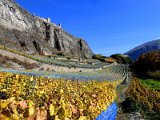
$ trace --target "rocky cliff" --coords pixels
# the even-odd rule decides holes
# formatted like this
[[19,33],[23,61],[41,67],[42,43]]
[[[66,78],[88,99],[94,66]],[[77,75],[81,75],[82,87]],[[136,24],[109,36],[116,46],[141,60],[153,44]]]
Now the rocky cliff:
[[58,52],[62,52],[66,55],[73,56],[90,58],[93,54],[91,50],[85,41],[82,39],[77,38],[63,30],[58,26],[57,26],[46,19],[40,18],[36,16],[34,16],[22,8],[12,0],[0,0],[0,44],[8,47],[14,49],[25,52],[25,53],[34,54],[42,54],[46,55],[55,54]]

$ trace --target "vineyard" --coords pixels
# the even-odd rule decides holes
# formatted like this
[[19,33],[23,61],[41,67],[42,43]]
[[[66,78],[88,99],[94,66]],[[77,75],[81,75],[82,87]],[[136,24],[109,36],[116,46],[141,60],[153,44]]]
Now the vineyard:
[[143,84],[141,82],[138,78],[134,78],[131,83],[128,90],[127,89],[126,94],[130,99],[130,97],[134,100],[132,100],[134,104],[131,104],[133,105],[129,108],[135,111],[139,111],[143,114],[144,114],[146,118],[144,118],[148,120],[155,119],[153,120],[158,120],[160,116],[159,117],[160,113],[159,115],[160,109],[160,92],[155,90],[156,89],[152,89],[149,87],[147,87]]
[[21,52],[8,48],[4,46],[0,45],[0,50],[4,50],[8,52],[13,53],[17,55],[23,56],[30,59],[35,61],[41,63],[52,65],[62,66],[66,67],[81,68],[86,68],[90,69],[103,67],[103,66],[108,65],[108,64],[104,62],[100,62],[99,60],[91,59],[85,59],[73,58],[73,59],[70,57],[56,55],[50,56],[34,55],[32,55]]
[[112,65],[107,67],[102,70],[95,71],[91,72],[52,72],[40,71],[24,70],[25,71],[19,70],[14,70],[12,69],[0,68],[1,73],[2,72],[8,72],[16,74],[16,73],[28,75],[35,76],[43,76],[49,78],[59,78],[73,80],[93,80],[102,81],[109,80],[113,81],[111,80],[124,79],[126,76],[126,72],[124,71],[127,71],[127,66],[125,65]]
[[125,72],[125,65],[118,65],[116,66],[112,66],[108,67],[103,70],[97,71],[90,73],[61,73],[57,74],[49,73],[44,76],[46,74],[37,72],[35,73],[27,72],[23,72],[12,70],[0,69],[0,91],[1,95],[0,106],[0,118],[6,120],[34,119],[41,120],[49,119],[62,120],[95,120],[99,116],[102,111],[106,110],[108,106],[112,104],[116,98],[116,89],[117,85],[121,83],[125,76],[124,72]]
[[[133,48],[129,48],[139,43],[145,41],[144,39],[156,35],[157,37],[157,27],[160,16],[157,14],[160,9],[157,4],[160,0],[142,1],[138,3],[127,0],[121,1],[105,0],[101,1],[95,0],[86,1],[74,0],[46,0],[27,2],[23,0],[0,0],[0,120],[160,120],[160,38],[146,42]],[[67,28],[76,35],[73,35],[65,30]]]

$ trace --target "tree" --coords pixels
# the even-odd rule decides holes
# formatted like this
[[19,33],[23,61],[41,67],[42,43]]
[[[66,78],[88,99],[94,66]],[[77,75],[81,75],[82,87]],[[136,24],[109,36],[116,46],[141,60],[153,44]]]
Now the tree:
[[158,51],[154,51],[147,53],[141,55],[138,59],[132,66],[132,68],[135,74],[141,76],[146,77],[144,76],[149,76],[149,73],[151,73],[155,72],[160,71],[160,50]]
[[116,63],[123,64],[132,64],[133,63],[131,59],[130,60],[129,56],[120,54],[114,54],[110,56],[112,58],[116,60],[118,62]]

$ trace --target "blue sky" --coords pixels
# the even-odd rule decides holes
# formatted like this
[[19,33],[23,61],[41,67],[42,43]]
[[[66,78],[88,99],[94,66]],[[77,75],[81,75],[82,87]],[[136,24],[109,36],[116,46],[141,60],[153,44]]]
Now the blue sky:
[[160,38],[160,0],[16,0],[19,4],[31,13],[43,17],[50,17],[52,22],[57,23],[55,24],[61,23],[63,29],[72,34],[78,37],[85,39],[88,43],[94,53],[100,53],[107,56],[116,53],[122,53],[126,52],[134,47],[141,44],[155,39]]

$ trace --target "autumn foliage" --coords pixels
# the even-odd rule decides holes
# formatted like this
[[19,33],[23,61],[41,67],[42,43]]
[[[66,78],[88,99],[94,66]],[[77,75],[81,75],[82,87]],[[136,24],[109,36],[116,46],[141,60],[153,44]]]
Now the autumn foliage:
[[49,119],[58,120],[93,120],[115,100],[116,96],[116,87],[122,80],[113,81],[109,82],[110,81],[83,81],[71,80],[57,79],[53,79],[42,77],[36,77],[24,75],[8,73],[0,73],[0,93],[3,93],[0,99],[0,119],[5,120],[19,120],[23,119],[30,120],[45,120]]
[[156,76],[157,73],[157,76],[160,72],[157,71],[160,71],[160,51],[154,51],[152,52],[151,52],[141,55],[137,61],[136,61],[132,67],[135,74],[141,76],[145,77],[146,76],[150,76],[151,73],[153,77],[154,75],[154,71]]
[[126,92],[126,94],[128,97],[132,97],[132,98],[140,103],[141,103],[142,107],[143,105],[142,109],[147,110],[152,110],[158,112],[160,111],[160,101],[159,103],[160,97],[160,92],[149,88],[147,88],[141,84],[140,80],[136,78],[135,77],[132,81],[132,82]]

